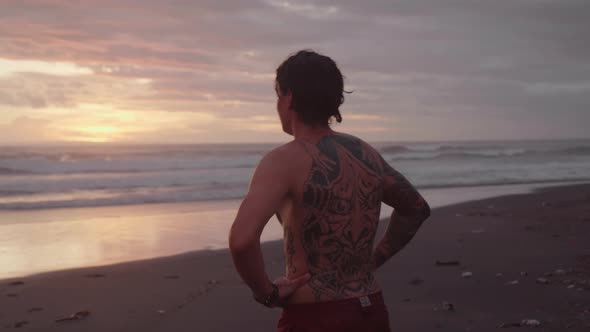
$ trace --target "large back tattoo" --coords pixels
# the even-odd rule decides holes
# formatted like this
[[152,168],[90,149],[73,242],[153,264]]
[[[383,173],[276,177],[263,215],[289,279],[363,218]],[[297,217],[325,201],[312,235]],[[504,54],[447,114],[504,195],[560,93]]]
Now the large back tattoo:
[[383,169],[382,160],[378,153],[358,139],[352,136],[339,134],[324,137],[317,145],[305,144],[306,148],[313,160],[309,175],[304,185],[303,201],[304,211],[304,219],[301,226],[301,239],[312,278],[308,284],[314,292],[316,301],[340,299],[374,291],[377,286],[370,270],[370,262],[376,230],[379,218],[383,187],[382,183]]

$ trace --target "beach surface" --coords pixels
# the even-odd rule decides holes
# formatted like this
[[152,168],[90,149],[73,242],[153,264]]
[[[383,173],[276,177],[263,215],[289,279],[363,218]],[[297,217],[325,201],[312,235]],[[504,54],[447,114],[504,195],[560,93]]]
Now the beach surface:
[[[201,250],[227,249],[228,233],[240,204],[240,199],[203,201],[122,205],[118,206],[78,207],[13,210],[0,209],[0,280],[48,272],[84,267],[100,266],[168,256]],[[500,185],[424,189],[419,190],[433,208],[457,203],[510,194],[526,193],[543,186],[559,185],[559,183]],[[261,241],[265,242],[282,239],[283,233],[277,219],[273,216],[263,231]],[[386,218],[391,214],[392,208],[383,204],[380,218]]]
[[[570,185],[539,190],[531,194],[519,194],[486,199],[436,208],[412,242],[377,273],[388,305],[393,331],[497,331],[502,325],[510,329],[525,319],[538,321],[537,331],[590,331],[590,185]],[[0,281],[0,328],[8,330],[33,331],[274,331],[280,309],[269,310],[254,302],[249,291],[235,272],[228,249],[215,249],[140,261],[46,273]],[[284,264],[281,241],[270,241],[263,245],[268,274],[274,277],[282,274]]]

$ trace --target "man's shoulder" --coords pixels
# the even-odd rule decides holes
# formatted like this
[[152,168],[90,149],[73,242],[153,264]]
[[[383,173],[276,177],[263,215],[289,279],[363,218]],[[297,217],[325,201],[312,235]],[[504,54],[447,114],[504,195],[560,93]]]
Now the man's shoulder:
[[279,158],[286,157],[293,154],[294,153],[299,153],[299,150],[301,150],[301,146],[294,141],[290,141],[290,142],[280,145],[267,152],[264,158]]
[[260,163],[270,163],[276,166],[283,166],[289,168],[301,160],[301,154],[305,152],[301,145],[294,141],[292,141],[274,148],[265,154],[262,159]]
[[372,152],[377,153],[377,149],[362,139],[356,136],[347,133],[337,132],[335,135],[336,139],[343,143],[365,150],[371,151]]
[[291,143],[287,143],[271,150],[263,156],[256,169],[254,177],[263,183],[274,185],[283,184],[290,187],[293,183],[293,181],[304,167],[303,163],[305,159],[300,156],[300,153],[296,144]]

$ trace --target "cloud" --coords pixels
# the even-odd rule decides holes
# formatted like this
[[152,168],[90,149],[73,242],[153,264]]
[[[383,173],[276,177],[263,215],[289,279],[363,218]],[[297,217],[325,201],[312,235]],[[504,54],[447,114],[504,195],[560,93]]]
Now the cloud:
[[10,76],[16,73],[38,73],[59,76],[68,76],[87,75],[93,72],[88,68],[84,68],[72,63],[56,62],[48,62],[25,60],[14,60],[0,59],[0,77]]
[[2,134],[2,144],[10,144],[31,142],[37,142],[53,139],[53,134],[50,129],[51,121],[45,119],[28,117],[29,116],[20,116],[7,123],[0,122],[0,131]]
[[271,0],[266,2],[270,5],[278,9],[286,12],[304,16],[305,17],[315,19],[323,19],[333,17],[339,13],[339,7],[331,5],[327,6],[321,6],[315,5],[311,3],[304,3],[292,1]]
[[382,119],[382,116],[369,114],[351,114],[347,116],[348,119],[361,120],[366,120],[371,121],[378,120]]
[[255,120],[274,113],[273,79],[276,66],[292,52],[304,48],[313,48],[334,58],[345,74],[347,88],[354,90],[343,106],[344,128],[357,128],[377,138],[384,137],[383,131],[369,130],[383,127],[383,118],[403,119],[405,129],[389,124],[399,138],[417,139],[431,137],[419,129],[426,122],[430,131],[436,130],[437,123],[449,125],[471,138],[478,132],[459,127],[463,124],[447,122],[449,118],[468,118],[473,120],[471,128],[479,127],[477,119],[503,119],[489,122],[501,127],[504,122],[515,123],[496,130],[498,138],[519,134],[519,127],[528,128],[530,122],[541,121],[562,126],[556,129],[538,131],[539,135],[567,136],[571,132],[581,132],[582,124],[558,121],[565,114],[573,119],[585,119],[590,102],[590,44],[585,42],[590,31],[590,2],[583,0],[539,0],[493,1],[451,0],[292,1],[272,0],[248,1],[183,0],[161,1],[151,0],[87,1],[82,4],[64,0],[29,2],[9,1],[3,2],[0,20],[0,104],[16,108],[41,110],[59,107],[82,113],[78,106],[85,103],[104,104],[125,112],[170,112],[212,114],[219,118],[236,118],[266,133],[259,138],[280,137],[280,130],[271,129],[272,124]]

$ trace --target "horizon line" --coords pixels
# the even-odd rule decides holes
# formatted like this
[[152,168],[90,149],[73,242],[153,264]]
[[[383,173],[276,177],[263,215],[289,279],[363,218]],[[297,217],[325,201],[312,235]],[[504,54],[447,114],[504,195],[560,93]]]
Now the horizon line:
[[[178,142],[174,143],[166,142],[162,143],[148,142],[150,143],[128,141],[130,142],[98,142],[76,141],[55,141],[51,142],[29,142],[6,144],[0,143],[0,148],[47,146],[131,146],[168,146],[191,145],[260,145],[283,144],[287,141],[244,142]],[[512,139],[461,139],[439,140],[375,140],[377,141],[365,140],[369,143],[375,144],[386,143],[419,143],[423,144],[434,143],[473,143],[496,142],[531,142],[554,141],[563,141],[590,140],[590,137],[571,137],[569,138],[534,138]]]

